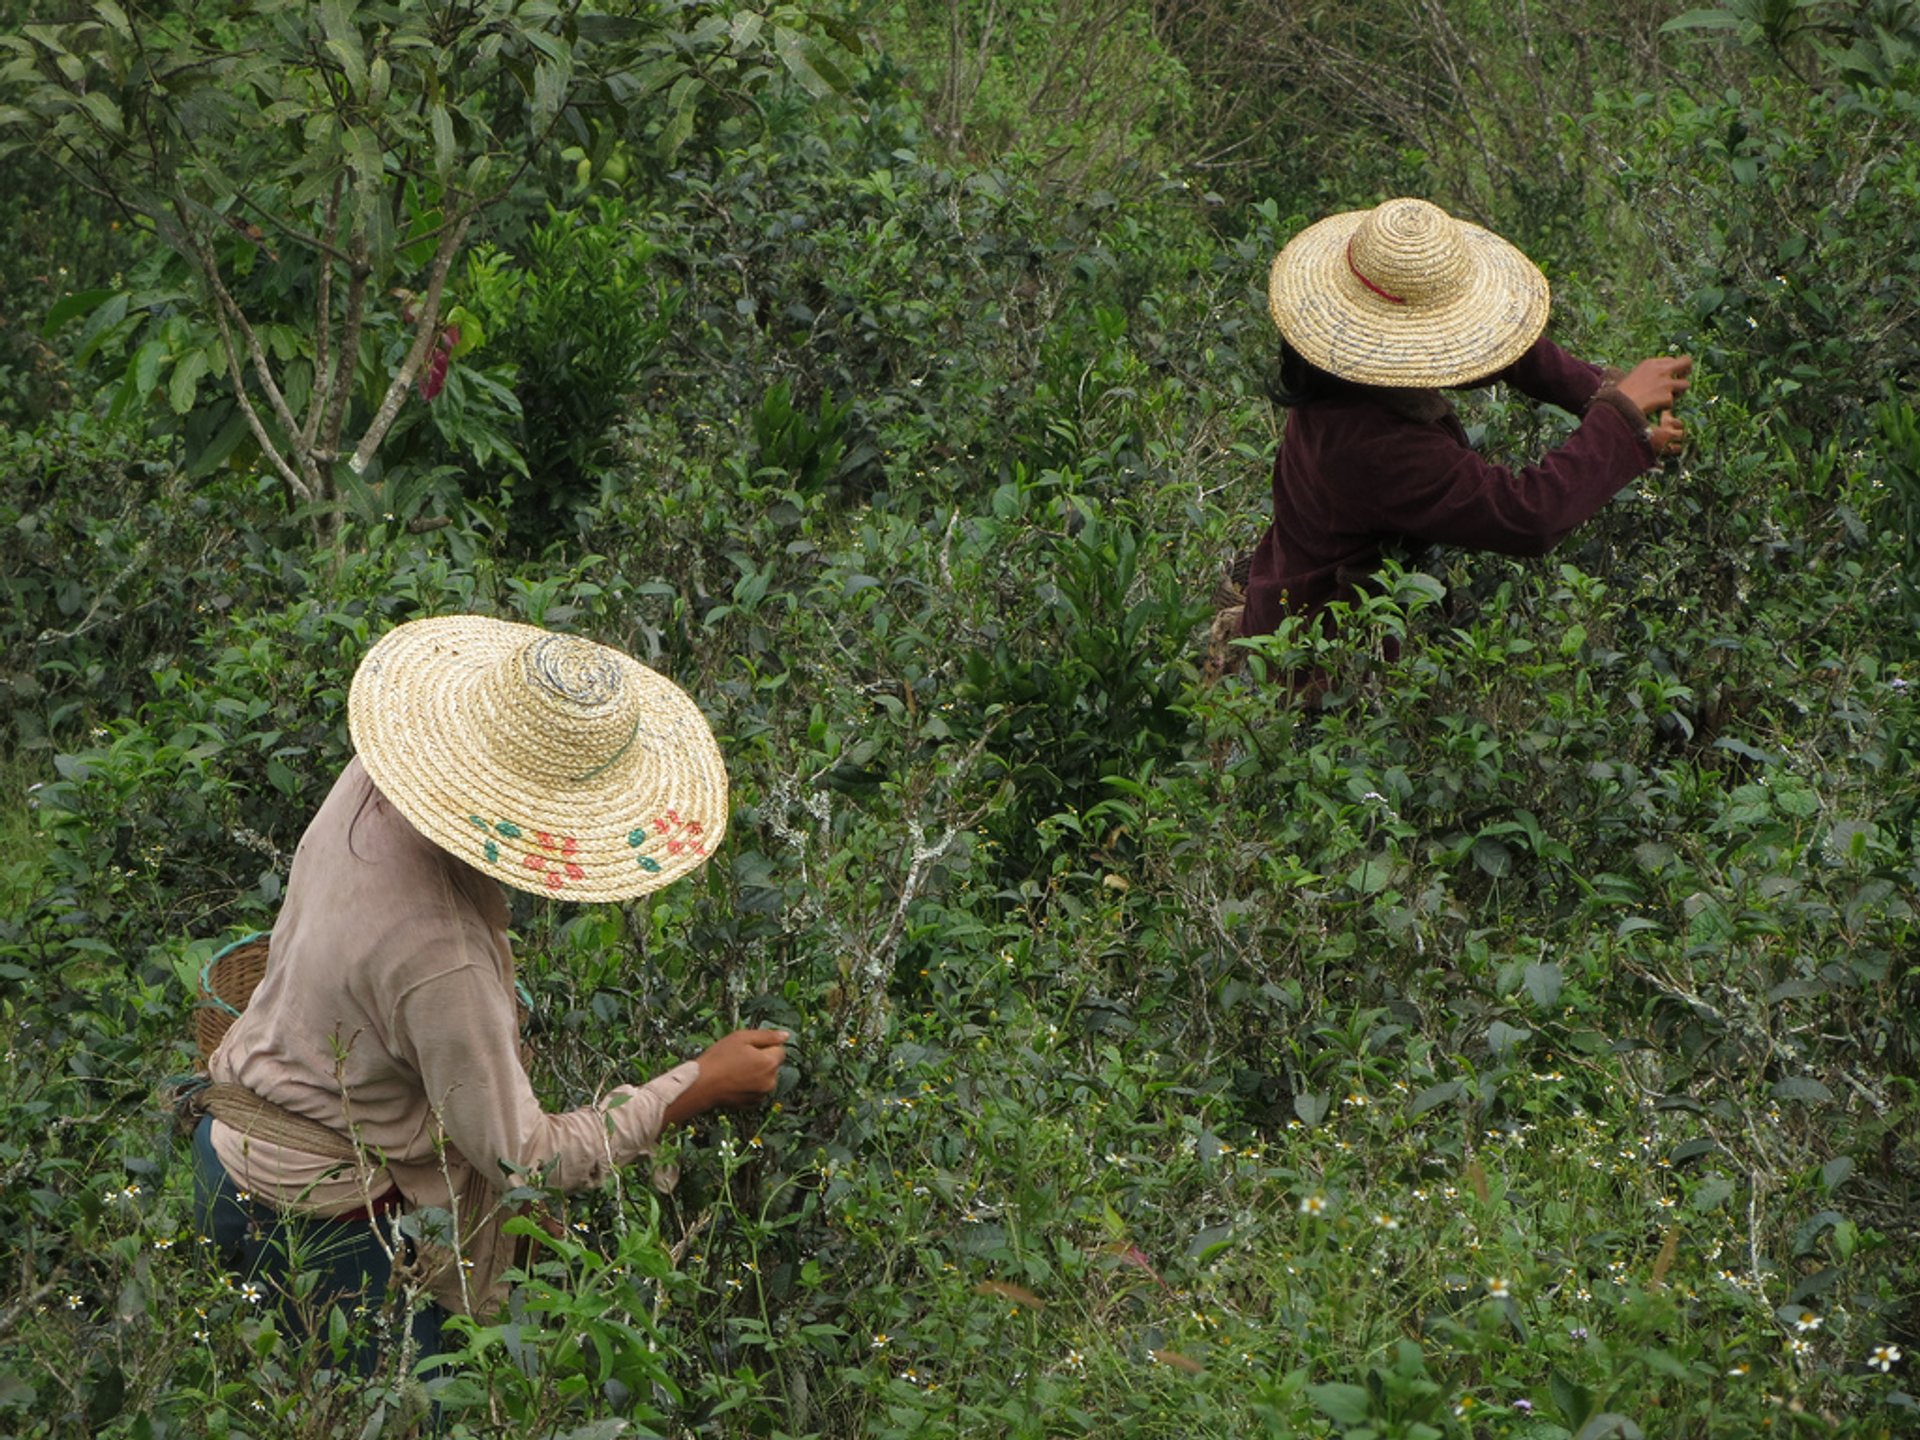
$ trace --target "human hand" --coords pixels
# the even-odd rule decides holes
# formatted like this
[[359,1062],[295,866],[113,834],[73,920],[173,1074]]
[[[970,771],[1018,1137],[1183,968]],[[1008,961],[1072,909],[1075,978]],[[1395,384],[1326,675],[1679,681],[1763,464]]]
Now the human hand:
[[1656,357],[1641,361],[1614,387],[1649,419],[1660,412],[1670,410],[1679,397],[1689,389],[1689,377],[1693,363],[1690,356]]
[[1678,451],[1684,443],[1684,427],[1671,410],[1665,410],[1660,415],[1658,422],[1649,429],[1648,440],[1656,457],[1664,457]]
[[695,1081],[668,1106],[665,1116],[667,1123],[679,1123],[718,1108],[744,1108],[765,1099],[775,1089],[790,1032],[779,1030],[739,1030],[728,1035],[708,1047],[698,1059],[699,1073]]

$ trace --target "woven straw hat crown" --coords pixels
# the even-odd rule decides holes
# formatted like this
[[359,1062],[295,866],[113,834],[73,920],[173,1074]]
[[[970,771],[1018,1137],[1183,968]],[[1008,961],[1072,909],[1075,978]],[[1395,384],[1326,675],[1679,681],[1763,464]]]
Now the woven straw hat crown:
[[440,847],[510,885],[562,899],[632,899],[702,865],[725,830],[727,782],[717,745],[698,707],[677,685],[618,651],[578,637],[474,615],[412,621],[386,634],[356,670],[349,696],[349,724],[354,744],[375,784],[415,827]]
[[1327,217],[1298,234],[1274,261],[1268,294],[1274,319],[1288,341],[1311,365],[1362,384],[1401,387],[1450,385],[1483,378],[1511,363],[1529,348],[1545,327],[1551,295],[1540,270],[1508,242],[1423,200],[1402,197],[1372,209]]

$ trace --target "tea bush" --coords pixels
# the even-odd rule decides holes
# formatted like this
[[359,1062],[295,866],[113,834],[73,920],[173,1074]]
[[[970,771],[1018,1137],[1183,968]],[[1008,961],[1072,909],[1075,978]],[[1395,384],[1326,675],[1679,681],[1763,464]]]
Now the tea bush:
[[[1250,644],[1246,677],[1200,678],[1209,597],[1224,563],[1259,533],[1277,421],[1263,400],[1265,265],[1292,229],[1401,165],[1352,129],[1358,172],[1309,147],[1247,204],[1179,174],[1106,194],[1011,154],[975,161],[932,132],[907,75],[875,56],[826,116],[768,95],[764,123],[608,178],[609,137],[548,219],[478,258],[456,290],[483,337],[395,427],[438,471],[407,499],[370,491],[321,550],[262,478],[169,448],[102,410],[15,421],[4,437],[8,856],[0,865],[0,1227],[14,1261],[0,1307],[0,1419],[9,1433],[603,1435],[1047,1434],[1476,1437],[1908,1433],[1914,1429],[1915,789],[1910,301],[1903,291],[1914,116],[1898,85],[1780,73],[1771,52],[1674,38],[1646,93],[1601,94],[1566,170],[1599,205],[1556,230],[1557,335],[1613,362],[1697,341],[1688,448],[1543,561],[1439,554],[1393,568],[1330,642],[1292,629]],[[628,905],[574,908],[513,896],[518,975],[534,1005],[535,1087],[554,1106],[668,1065],[742,1023],[791,1028],[794,1064],[772,1107],[681,1131],[660,1168],[556,1203],[565,1238],[539,1235],[506,1316],[454,1327],[448,1356],[343,1376],[346,1338],[399,1316],[327,1315],[306,1342],[194,1242],[188,1172],[154,1089],[189,1068],[192,985],[220,941],[270,923],[299,832],[348,754],[343,686],[370,639],[400,620],[461,610],[513,617],[618,643],[690,688],[726,751],[735,807],[727,847],[696,879]],[[1569,424],[1508,395],[1469,394],[1462,419],[1492,453],[1537,452]],[[1463,11],[1503,86],[1579,50],[1579,22],[1535,15],[1545,61]],[[1329,673],[1334,705],[1297,710],[1266,679],[1309,662]],[[1809,244],[1786,287],[1759,284],[1785,227]],[[472,458],[482,420],[536,465]],[[1615,254],[1627,205],[1658,248]]]

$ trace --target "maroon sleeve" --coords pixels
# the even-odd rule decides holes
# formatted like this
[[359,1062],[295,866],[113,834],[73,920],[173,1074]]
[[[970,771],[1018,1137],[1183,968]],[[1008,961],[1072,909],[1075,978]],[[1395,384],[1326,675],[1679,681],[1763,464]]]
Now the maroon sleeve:
[[1535,401],[1553,405],[1572,414],[1581,414],[1603,382],[1603,369],[1573,357],[1542,336],[1516,361],[1488,379],[1506,383]]
[[1515,555],[1543,555],[1652,464],[1654,456],[1648,440],[1610,405],[1594,405],[1571,436],[1537,463],[1515,471],[1490,463],[1433,427],[1410,427],[1394,437],[1393,464],[1374,470],[1378,478],[1369,498],[1370,520],[1379,531]]

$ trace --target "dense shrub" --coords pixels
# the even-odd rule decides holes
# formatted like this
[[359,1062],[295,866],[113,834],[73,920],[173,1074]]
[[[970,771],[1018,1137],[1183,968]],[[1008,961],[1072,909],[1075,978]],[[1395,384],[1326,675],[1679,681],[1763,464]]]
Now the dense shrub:
[[[603,162],[635,136],[585,137],[568,205],[475,263],[456,290],[480,337],[396,433],[424,478],[343,511],[339,546],[316,552],[265,482],[72,411],[11,432],[0,488],[10,779],[41,783],[0,832],[31,853],[1,866],[0,1230],[17,1262],[0,1305],[0,1429],[29,1434],[402,1433],[418,1428],[424,1379],[451,1434],[668,1434],[1885,1435],[1907,1426],[1913,1311],[1915,769],[1910,523],[1919,490],[1904,305],[1913,115],[1900,95],[1774,76],[1771,52],[1704,51],[1716,87],[1603,100],[1566,171],[1592,196],[1619,177],[1659,251],[1557,280],[1557,334],[1612,361],[1699,341],[1688,458],[1645,479],[1545,561],[1438,555],[1356,608],[1336,644],[1291,633],[1255,644],[1246,681],[1199,680],[1201,625],[1220,565],[1258,532],[1275,427],[1260,388],[1271,343],[1259,292],[1272,249],[1312,212],[1410,170],[1375,146],[1358,172],[1309,149],[1252,205],[1173,179],[1105,195],[936,143],[896,73],[876,62],[832,117],[787,108],[613,182]],[[333,1336],[303,1346],[204,1262],[190,1234],[187,1179],[152,1088],[186,1067],[191,984],[219,940],[270,921],[298,832],[346,755],[343,686],[367,640],[398,620],[458,609],[511,616],[616,642],[689,686],[723,738],[736,806],[726,849],[696,880],[628,906],[569,909],[516,895],[517,956],[536,1013],[536,1086],[555,1105],[665,1065],[736,1023],[790,1026],[797,1065],[775,1108],[681,1134],[670,1191],[635,1175],[565,1205],[566,1239],[537,1241],[514,1312],[421,1376],[336,1377]],[[1505,88],[1558,72],[1585,32],[1535,14],[1541,49],[1461,18]],[[1537,452],[1567,423],[1498,393],[1462,399],[1463,418],[1490,452]],[[1297,712],[1258,677],[1310,661],[1329,671],[1337,705]],[[1777,293],[1756,282],[1785,223],[1807,234],[1811,268]],[[1615,246],[1612,210],[1555,231],[1569,257]],[[466,415],[541,464],[476,454]],[[1519,208],[1534,202],[1490,170],[1471,180]]]

